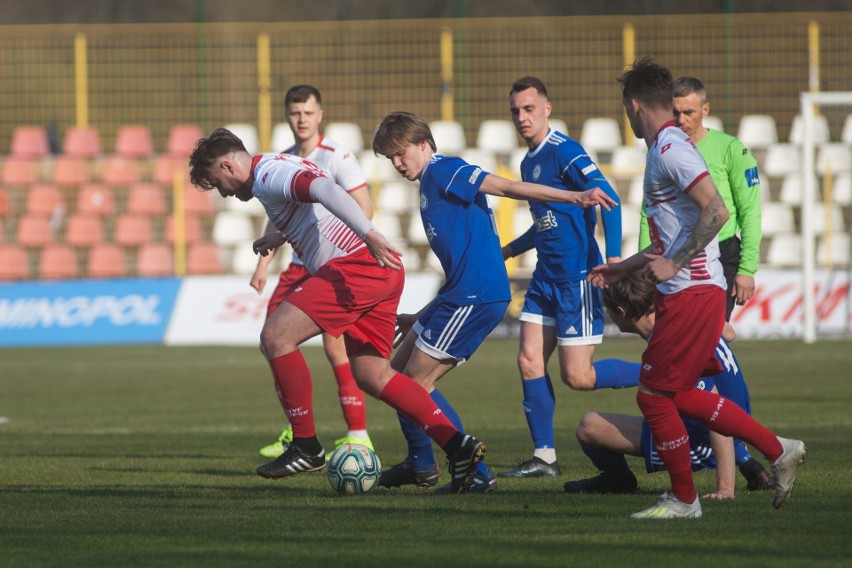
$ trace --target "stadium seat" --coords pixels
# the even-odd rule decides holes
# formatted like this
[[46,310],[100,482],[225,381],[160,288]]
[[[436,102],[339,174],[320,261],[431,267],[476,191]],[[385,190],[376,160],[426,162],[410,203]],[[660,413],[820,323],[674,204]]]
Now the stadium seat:
[[552,118],[548,118],[548,125],[551,129],[566,135],[570,136],[567,124],[564,120]]
[[169,209],[165,191],[161,186],[150,183],[138,183],[131,186],[128,193],[126,208],[127,212],[155,216],[162,216],[166,214]]
[[188,158],[198,140],[204,137],[204,132],[199,125],[191,124],[176,124],[170,128],[167,145],[167,154],[174,157]]
[[620,146],[613,151],[610,166],[613,176],[620,178],[633,177],[644,173],[647,153],[643,148],[636,146]]
[[644,200],[644,174],[633,176],[631,179],[627,190],[625,196],[622,196],[622,200],[627,203],[631,203],[641,205]]
[[[420,218],[414,218],[409,221],[406,234],[405,236],[408,243],[413,247],[424,246],[428,246],[429,242],[422,222]],[[393,223],[390,220],[383,224],[387,225]]]
[[492,119],[482,121],[479,126],[476,142],[476,147],[483,150],[487,150],[495,153],[499,155],[509,155],[518,145],[518,135],[512,120]]
[[78,186],[90,181],[90,176],[87,161],[81,157],[61,155],[54,160],[52,174],[52,182],[61,186]]
[[[4,188],[0,187],[0,217],[5,217],[10,216],[13,211],[12,201],[8,190]],[[2,231],[0,231],[0,237],[2,237]]]
[[338,143],[347,149],[356,153],[360,153],[364,148],[363,136],[360,128],[357,124],[349,122],[332,122],[327,124],[324,130],[324,136]]
[[391,161],[385,157],[375,155],[371,149],[366,149],[359,155],[359,164],[367,181],[371,186],[387,182],[399,180],[401,177],[394,167]]
[[267,216],[266,211],[262,203],[257,199],[252,199],[247,202],[244,202],[237,199],[230,198],[218,201],[220,210],[234,211],[246,215],[254,217],[258,217],[266,220]]
[[246,149],[250,154],[255,155],[259,152],[259,143],[257,127],[254,125],[246,123],[233,123],[224,125],[224,128],[230,131],[242,141]]
[[580,142],[585,149],[599,153],[603,152],[607,153],[611,153],[617,148],[622,145],[620,126],[616,119],[604,117],[593,117],[585,120],[582,128]]
[[852,112],[846,116],[842,129],[840,141],[848,145],[852,146]]
[[[830,133],[827,118],[823,115],[814,115],[814,143],[818,146],[830,142]],[[794,117],[788,139],[789,143],[800,146],[804,143],[804,121],[802,116],[798,114]]]
[[719,116],[709,115],[704,117],[702,121],[704,127],[710,129],[720,132],[724,132],[723,122]]
[[111,243],[100,243],[93,246],[89,252],[87,262],[87,276],[94,278],[99,278],[122,277],[127,275],[126,257],[123,249],[118,245]]
[[[257,266],[259,256],[252,251],[253,240],[247,240],[234,246],[230,261],[230,268],[233,273],[243,275],[249,275],[253,274]],[[277,263],[278,257],[283,255],[287,251],[292,250],[287,245],[278,249],[272,262]],[[268,267],[268,274],[272,275],[272,269]]]
[[2,185],[9,187],[23,187],[36,183],[38,174],[37,169],[37,164],[34,159],[15,156],[8,156],[3,160],[2,169]]
[[282,123],[278,123],[273,127],[270,142],[271,145],[270,152],[281,152],[293,146],[295,142],[295,138],[289,125],[286,121]]
[[417,189],[416,185],[404,180],[386,183],[381,187],[376,200],[377,210],[394,214],[407,213],[414,211],[417,203]]
[[831,198],[833,202],[843,206],[848,206],[852,205],[852,172],[840,172],[834,179],[831,189]]
[[641,205],[627,203],[623,203],[620,207],[621,211],[622,225],[622,237],[633,236],[639,234],[641,214]]
[[[196,216],[191,215],[184,217],[184,239],[186,243],[194,243],[203,241],[204,239],[201,220]],[[174,215],[169,215],[167,219],[165,233],[166,241],[173,244],[175,240],[175,228]]]
[[37,184],[30,187],[27,191],[26,196],[25,211],[30,214],[39,215],[50,217],[55,215],[60,216],[64,213],[64,205],[62,195],[57,187],[49,184]]
[[852,171],[852,147],[842,143],[826,143],[819,147],[815,160],[815,166],[816,172],[820,175],[825,175],[829,169],[834,174]]
[[848,266],[850,261],[850,236],[847,232],[833,231],[827,234],[819,236],[816,243],[816,259],[818,264],[824,266]]
[[259,237],[259,232],[254,226],[249,216],[233,211],[222,211],[217,214],[213,224],[212,239],[217,245],[231,247],[243,241],[255,239]]
[[118,155],[110,155],[104,162],[102,177],[103,182],[114,187],[124,187],[129,186],[140,181],[140,175],[138,163],[135,159],[125,157]]
[[116,221],[114,239],[116,243],[126,247],[138,247],[151,242],[153,239],[153,229],[150,217],[133,213],[126,213],[119,216]]
[[66,225],[65,236],[65,241],[70,244],[76,247],[90,247],[104,241],[104,228],[103,223],[100,217],[87,213],[75,213],[69,217]]
[[192,275],[205,274],[222,274],[222,265],[218,248],[214,243],[206,242],[197,242],[190,245],[187,252],[187,273]]
[[762,203],[762,221],[761,223],[763,236],[772,236],[782,234],[794,233],[796,229],[795,224],[793,209],[791,205],[787,203],[775,202]]
[[769,115],[759,114],[748,114],[742,116],[740,120],[736,137],[749,149],[765,149],[778,142],[777,130],[775,121],[773,117]]
[[803,185],[802,174],[799,172],[793,172],[784,176],[778,196],[780,202],[795,206],[801,205],[802,201]]
[[760,169],[763,174],[774,177],[782,177],[792,173],[799,173],[802,155],[801,149],[792,144],[786,143],[777,143],[768,146],[762,165]]
[[772,267],[785,267],[800,266],[802,261],[802,243],[801,236],[796,233],[780,233],[772,236],[768,245],[766,254],[765,265]]
[[10,151],[11,156],[33,159],[40,159],[50,155],[50,146],[46,130],[42,127],[34,126],[19,126],[14,129]]
[[18,221],[16,236],[17,242],[22,245],[28,247],[42,247],[55,241],[55,233],[49,217],[44,215],[30,214],[24,214]]
[[[372,220],[374,225],[378,231],[388,239],[393,245],[404,243],[405,240],[402,234],[399,217],[395,213],[377,211]],[[419,226],[421,232],[423,231],[422,226],[418,219],[409,224],[415,224]]]
[[466,137],[461,123],[454,121],[434,121],[429,124],[430,129],[437,147],[437,152],[443,155],[458,156],[467,146]]
[[66,131],[63,144],[63,152],[65,155],[88,159],[95,158],[101,154],[101,147],[100,136],[96,128],[92,127],[80,127],[72,126]]
[[514,180],[521,180],[520,166],[528,151],[527,146],[515,148],[509,156],[508,165],[509,172],[510,172]]
[[834,204],[827,206],[823,203],[819,202],[813,204],[812,215],[812,222],[813,230],[816,235],[827,232],[845,231],[845,224],[841,209],[838,205]]
[[[630,235],[623,237],[622,242],[622,257],[626,258],[638,252],[639,248],[639,235],[637,234],[635,235]],[[602,254],[605,254],[605,247],[601,249]]]
[[80,189],[77,195],[75,210],[79,213],[85,213],[103,216],[111,216],[115,214],[116,210],[115,196],[112,189],[102,184],[84,184]]
[[136,261],[136,274],[140,276],[171,276],[174,272],[174,264],[172,248],[168,245],[161,243],[145,243],[140,249]]
[[38,268],[38,276],[43,279],[65,279],[76,278],[80,276],[77,254],[72,248],[65,245],[57,244],[52,244],[44,247],[39,255]]
[[188,174],[188,167],[186,159],[182,157],[177,157],[166,154],[160,154],[155,159],[153,169],[153,179],[154,183],[167,187],[172,187],[175,181],[175,175],[181,175]]
[[28,278],[30,273],[28,252],[22,247],[17,245],[4,244],[0,244],[0,280],[18,280]]
[[520,206],[515,209],[513,220],[513,237],[516,238],[526,232],[533,224],[533,218],[529,208],[525,206]]
[[186,180],[184,188],[184,207],[186,214],[209,216],[213,215],[216,211],[214,200],[215,191],[204,191],[197,188]]
[[486,172],[496,174],[498,173],[498,164],[496,156],[492,151],[475,148],[467,148],[460,153],[460,157],[469,164],[478,166]]
[[154,155],[154,151],[153,138],[150,130],[147,126],[139,125],[124,125],[118,129],[116,134],[114,151],[115,155],[130,159],[149,158]]

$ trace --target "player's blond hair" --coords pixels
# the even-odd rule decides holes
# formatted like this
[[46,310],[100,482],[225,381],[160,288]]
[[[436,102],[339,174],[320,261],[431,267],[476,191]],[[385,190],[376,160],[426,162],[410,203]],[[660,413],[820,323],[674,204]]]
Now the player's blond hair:
[[426,141],[434,151],[438,151],[431,130],[425,120],[413,113],[401,111],[396,111],[388,114],[383,118],[374,135],[371,146],[375,153],[389,158],[403,150],[407,145],[416,145]]

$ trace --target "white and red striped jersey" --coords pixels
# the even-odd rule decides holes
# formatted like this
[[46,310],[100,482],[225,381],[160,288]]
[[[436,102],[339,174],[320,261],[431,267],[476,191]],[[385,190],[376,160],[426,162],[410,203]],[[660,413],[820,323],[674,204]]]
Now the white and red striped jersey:
[[342,221],[320,204],[313,201],[309,194],[310,182],[319,177],[328,177],[314,164],[300,157],[287,154],[265,154],[254,157],[252,164],[253,184],[252,193],[263,205],[270,220],[292,246],[310,272],[314,273],[323,265],[333,259],[348,255],[365,246],[364,242]]
[[[692,233],[701,211],[700,207],[686,194],[703,178],[709,175],[706,163],[688,136],[671,121],[662,127],[648,151],[644,181],[644,204],[648,219],[650,237],[654,252],[668,258],[681,248]],[[719,256],[718,238],[714,237],[705,249],[671,279],[656,286],[661,293],[670,294],[693,286],[711,284],[727,289]]]
[[[354,153],[332,140],[321,136],[318,145],[308,154],[304,158],[314,164],[338,185],[348,192],[351,192],[366,186],[367,182]],[[298,254],[294,254],[291,260],[292,264],[303,264]],[[286,149],[283,153],[291,154],[295,151],[295,146]]]

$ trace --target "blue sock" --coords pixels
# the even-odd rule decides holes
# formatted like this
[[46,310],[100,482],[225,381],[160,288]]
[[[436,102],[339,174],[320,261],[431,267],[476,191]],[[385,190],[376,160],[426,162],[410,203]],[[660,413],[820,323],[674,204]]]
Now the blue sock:
[[582,450],[589,458],[598,470],[616,479],[621,479],[627,476],[630,470],[624,455],[613,451],[604,449],[583,447]]
[[[418,428],[415,423],[402,415],[398,414],[399,419],[403,433],[408,443],[409,452],[406,461],[411,462],[416,471],[425,471],[433,468],[436,464],[433,451],[431,438]],[[460,432],[464,433],[463,427],[460,417],[444,396],[436,389],[429,395],[449,420]]]
[[639,382],[639,375],[642,364],[615,359],[606,359],[594,363],[593,366],[596,371],[596,381],[594,389],[610,388],[617,389],[637,386]]
[[554,448],[555,440],[553,421],[555,409],[555,398],[551,381],[548,374],[538,378],[522,381],[524,397],[523,404],[524,410],[535,448]]
[[737,466],[742,465],[751,459],[752,457],[749,451],[745,445],[738,439],[734,439],[735,458],[735,462]]
[[[461,420],[458,414],[446,398],[435,388],[430,395],[433,400],[459,432],[464,434],[464,428]],[[489,469],[482,460],[477,464],[477,472],[485,476],[489,476]]]

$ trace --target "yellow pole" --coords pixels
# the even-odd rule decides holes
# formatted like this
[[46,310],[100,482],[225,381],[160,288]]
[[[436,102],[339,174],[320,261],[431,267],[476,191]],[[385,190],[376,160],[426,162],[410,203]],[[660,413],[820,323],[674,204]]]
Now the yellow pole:
[[808,26],[809,80],[809,90],[812,92],[820,92],[820,28],[818,22],[811,21]]
[[182,173],[178,167],[175,172],[173,179],[173,237],[174,259],[174,270],[176,275],[181,276],[186,275],[186,235],[184,197],[185,188],[183,171]]
[[[514,235],[514,219],[517,206],[517,202],[513,199],[495,197],[492,199],[500,199],[499,205],[495,213],[495,220],[501,244],[506,244],[514,239],[518,235]],[[507,272],[510,277],[514,276],[518,271],[519,265],[517,258],[510,258],[505,261]],[[513,179],[513,173],[509,169],[502,165],[498,165],[498,175],[506,178]]]
[[[635,53],[635,32],[631,23],[625,23],[622,34],[623,38],[623,59],[625,68],[633,64],[636,58]],[[628,141],[633,140],[634,136],[628,119],[625,113],[624,122],[624,137],[625,145],[629,145]]]
[[268,34],[262,33],[258,35],[257,44],[258,94],[258,131],[259,145],[261,152],[270,151],[271,135],[271,106],[270,39]]
[[441,103],[441,119],[448,121],[454,119],[454,105],[452,89],[453,77],[453,31],[448,27],[444,27],[441,32],[440,41],[440,54],[442,86]]
[[84,34],[78,33],[75,37],[74,45],[75,47],[75,90],[76,112],[76,126],[80,128],[85,128],[89,126],[88,115],[88,92],[87,69],[87,39]]

